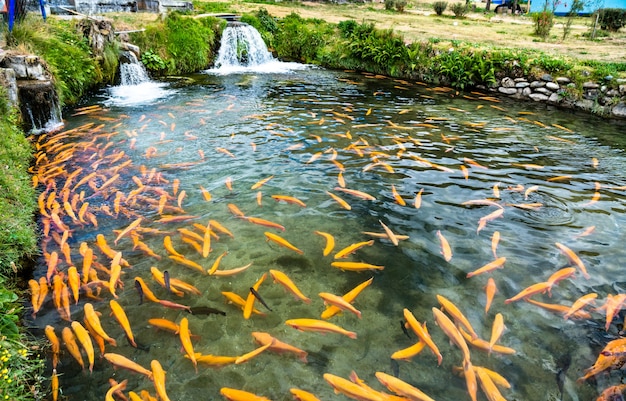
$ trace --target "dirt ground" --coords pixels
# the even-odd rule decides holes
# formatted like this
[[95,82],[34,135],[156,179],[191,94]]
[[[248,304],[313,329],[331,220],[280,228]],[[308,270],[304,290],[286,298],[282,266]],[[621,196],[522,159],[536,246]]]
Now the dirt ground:
[[[373,22],[379,28],[391,28],[395,31],[403,34],[407,42],[432,38],[467,41],[502,47],[537,49],[549,54],[561,55],[579,59],[586,59],[611,62],[626,62],[626,28],[609,36],[593,41],[586,39],[583,35],[591,30],[592,18],[576,17],[570,34],[565,41],[561,41],[565,18],[558,18],[547,42],[543,42],[533,35],[533,25],[531,17],[527,14],[518,16],[477,13],[470,13],[464,18],[458,19],[448,10],[441,16],[436,16],[429,3],[423,2],[410,4],[404,13],[386,12],[382,3],[349,4],[337,5],[305,2],[293,3],[260,4],[237,2],[231,3],[238,12],[251,12],[265,7],[271,15],[282,17],[294,12],[306,18],[318,18],[335,23],[348,19],[353,19],[359,22]],[[484,8],[484,4],[477,3],[478,7]]]

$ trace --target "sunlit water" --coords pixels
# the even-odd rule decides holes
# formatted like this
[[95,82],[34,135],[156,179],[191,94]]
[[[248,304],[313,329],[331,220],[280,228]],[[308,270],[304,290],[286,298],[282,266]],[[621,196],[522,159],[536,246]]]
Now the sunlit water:
[[[99,262],[108,267],[110,262],[96,247],[96,234],[103,233],[112,249],[121,251],[132,267],[123,270],[124,288],[117,291],[136,338],[145,350],[129,346],[107,303],[113,297],[103,288],[100,302],[89,299],[102,314],[103,327],[119,344],[106,350],[122,354],[149,368],[151,359],[159,360],[167,372],[166,388],[172,400],[218,400],[220,387],[245,389],[274,400],[289,400],[291,386],[311,391],[323,400],[340,399],[321,377],[327,372],[347,378],[352,369],[374,388],[382,390],[373,373],[394,371],[389,355],[418,341],[406,337],[400,326],[403,308],[409,308],[420,322],[425,321],[444,358],[441,367],[427,348],[410,362],[398,361],[399,376],[437,400],[469,400],[464,380],[453,372],[463,357],[434,323],[431,307],[438,306],[436,294],[444,295],[461,309],[481,337],[489,341],[494,314],[502,312],[507,329],[498,343],[516,349],[516,355],[502,356],[471,348],[472,363],[500,372],[513,386],[501,392],[509,400],[559,400],[556,376],[560,361],[571,355],[563,399],[588,400],[619,379],[619,372],[580,384],[575,383],[608,340],[616,338],[623,316],[605,333],[603,312],[592,312],[591,320],[568,320],[523,301],[504,305],[504,300],[569,264],[554,242],[566,244],[582,258],[592,278],[585,280],[581,274],[557,284],[551,295],[535,295],[532,299],[568,305],[585,293],[598,292],[599,306],[607,295],[624,292],[626,252],[623,244],[625,163],[622,125],[524,103],[480,99],[481,94],[460,95],[452,91],[367,75],[310,69],[286,74],[195,75],[193,84],[170,84],[159,97],[128,104],[113,97],[92,99],[107,108],[66,120],[67,129],[93,124],[62,141],[77,143],[67,171],[84,168],[70,187],[86,174],[97,170],[96,187],[114,174],[105,156],[125,152],[115,165],[131,160],[103,197],[84,184],[85,197],[100,226],[73,224],[67,215],[63,221],[73,229],[70,241],[74,265],[83,265],[77,246],[84,240],[93,248]],[[250,332],[263,331],[309,352],[308,365],[289,354],[264,353],[246,363],[215,369],[200,365],[197,372],[182,352],[178,336],[149,326],[149,318],[167,318],[177,322],[188,317],[196,353],[239,356],[257,347]],[[58,368],[63,394],[70,400],[102,400],[109,387],[108,378],[129,379],[128,390],[154,392],[152,383],[143,376],[113,368],[106,360],[97,358],[93,374],[83,371],[66,351]],[[353,302],[363,319],[346,312],[330,321],[358,334],[357,340],[336,334],[303,333],[285,325],[287,318],[318,318],[324,307],[319,291],[341,295],[372,276],[374,282]],[[145,256],[127,236],[114,245],[117,232],[142,215],[141,226],[169,233],[177,250],[208,269],[219,255],[226,251],[220,270],[254,263],[250,269],[234,277],[211,277],[171,261],[163,246],[163,234],[144,233],[141,239],[163,259]],[[313,302],[309,305],[296,300],[269,277],[258,290],[273,311],[261,310],[267,314],[244,320],[240,308],[226,303],[220,291],[233,291],[245,298],[254,282],[271,268],[285,272]],[[197,218],[179,223],[157,223],[160,192],[147,189],[135,204],[122,202],[119,216],[108,217],[101,207],[107,205],[113,212],[116,190],[125,195],[138,188],[132,177],[172,194],[174,180],[179,179],[184,213]],[[383,232],[379,219],[396,233],[409,236],[396,247],[381,239],[346,259],[385,266],[383,271],[345,272],[330,266],[334,253],[352,243],[370,240],[364,231]],[[180,238],[177,228],[194,229],[192,223],[207,224],[209,219],[217,220],[234,233],[234,240],[222,234],[206,260]],[[142,276],[158,297],[193,306],[210,306],[226,311],[226,315],[195,316],[139,299],[132,280]],[[151,265],[197,286],[203,295],[178,298],[159,286],[150,276]],[[466,274],[493,260],[491,238],[496,229],[502,236],[496,254],[508,258],[503,269],[466,279]],[[30,324],[39,336],[47,323],[56,326],[57,336],[66,325],[49,301]],[[489,198],[504,206],[504,214],[477,233],[478,219],[498,209],[492,206],[463,206],[464,201]],[[255,225],[231,214],[226,205],[235,204],[248,216],[261,217],[286,226],[285,232]],[[335,190],[341,165],[347,187],[375,195],[376,201],[363,200]],[[265,240],[265,230],[279,234],[304,252],[303,256]],[[486,315],[484,287],[489,276],[494,278],[499,292]],[[323,257],[324,240],[313,231],[332,233],[337,243],[333,253]],[[454,254],[449,263],[443,260],[437,230],[447,238]],[[306,203],[305,208],[272,200],[274,194],[294,196]],[[148,182],[141,172],[156,169],[169,183]],[[83,292],[78,306],[71,305],[72,319],[83,321]],[[329,190],[352,205],[349,212],[329,197]],[[537,209],[525,210],[510,204],[541,203]],[[392,184],[407,204],[401,207],[392,195]],[[250,186],[271,175],[272,179],[255,191]],[[199,186],[209,190],[213,199],[205,202]],[[414,206],[415,195],[423,189],[420,209]],[[54,240],[45,243],[47,253],[58,249]],[[47,274],[44,260],[34,278]],[[578,237],[589,226],[596,226],[590,235]],[[63,188],[65,178],[57,178],[57,190]],[[548,181],[562,175],[572,176],[566,180]],[[262,205],[257,204],[257,191],[262,192]],[[500,199],[495,198],[494,185],[499,187]],[[598,184],[600,198],[592,201]],[[167,204],[177,206],[176,195]],[[224,183],[231,178],[232,192]],[[487,168],[473,166],[467,158]],[[536,184],[537,191],[524,192]]]

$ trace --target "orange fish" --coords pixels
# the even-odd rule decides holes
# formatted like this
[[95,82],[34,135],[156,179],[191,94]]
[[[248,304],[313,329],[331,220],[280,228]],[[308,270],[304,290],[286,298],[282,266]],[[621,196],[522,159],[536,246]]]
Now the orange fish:
[[497,313],[494,320],[492,327],[492,332],[491,337],[489,343],[489,348],[490,346],[489,352],[490,354],[493,347],[500,337],[506,328],[504,324],[503,317],[501,313]]
[[78,339],[86,353],[88,357],[89,365],[89,369],[91,373],[93,371],[94,359],[94,351],[93,344],[88,332],[78,321],[74,321],[70,324],[73,330],[76,338]]
[[268,232],[263,232],[266,237],[268,241],[270,240],[278,244],[279,245],[291,250],[292,250],[297,253],[302,255],[304,252],[293,245],[283,238],[275,234]]
[[290,391],[296,401],[320,401],[315,395],[309,392],[299,389],[295,388],[291,388]]
[[355,243],[341,250],[334,255],[334,259],[338,259],[345,258],[359,249],[365,246],[370,246],[374,244],[374,240],[370,240],[368,241]]
[[339,296],[330,293],[322,292],[318,294],[324,301],[326,305],[332,305],[338,307],[339,309],[349,311],[354,314],[359,318],[361,318],[361,312],[343,298]]
[[270,342],[263,345],[250,352],[238,357],[235,361],[235,364],[239,364],[244,363],[251,359],[255,357],[267,349],[272,345],[272,341],[270,341]]
[[85,320],[87,320],[94,331],[108,342],[114,346],[117,345],[115,340],[107,335],[107,334],[103,329],[101,325],[100,320],[93,307],[92,303],[85,303],[84,310]]
[[491,243],[491,248],[494,259],[497,259],[497,256],[496,252],[498,244],[500,240],[500,233],[499,231],[495,231],[492,236]]
[[491,305],[495,294],[497,289],[496,288],[495,280],[494,279],[490,277],[485,288],[486,294],[485,314],[486,313],[487,313],[490,308]]
[[255,190],[259,188],[265,184],[273,178],[274,176],[272,175],[257,182],[251,186],[251,190]]
[[347,210],[351,210],[351,206],[344,200],[338,196],[330,192],[327,191],[325,192],[345,209]]
[[385,398],[379,393],[372,393],[370,389],[364,388],[359,385],[338,376],[327,373],[324,373],[323,377],[335,391],[335,393],[341,393],[350,398],[362,401],[383,401]]
[[335,187],[334,190],[343,192],[362,199],[366,200],[375,201],[376,199],[375,197],[369,194],[362,191],[351,189],[346,188],[342,186],[338,187]]
[[197,361],[194,352],[190,337],[190,333],[188,324],[188,320],[186,317],[181,319],[179,330],[179,336],[184,350],[189,358],[192,362],[197,374]]
[[583,275],[588,280],[590,277],[588,273],[584,264],[577,254],[572,251],[571,249],[564,245],[557,242],[555,245],[560,249],[562,253],[566,255],[568,259],[582,271]]
[[501,257],[491,262],[472,272],[468,273],[467,273],[466,277],[468,278],[481,274],[485,273],[490,272],[499,268],[503,268],[504,264],[506,261],[506,257]]
[[475,332],[469,321],[457,307],[457,306],[450,301],[446,298],[438,294],[435,296],[442,307],[442,310],[446,311],[450,316],[452,316],[456,323],[461,325],[465,327],[470,334],[471,334],[473,338],[477,338],[478,336]]
[[573,315],[576,312],[582,308],[586,305],[592,302],[597,298],[598,294],[596,293],[589,293],[577,299],[563,317],[567,319]]
[[220,394],[226,398],[231,401],[270,401],[268,398],[256,395],[252,393],[241,390],[230,388],[224,387],[220,389]]
[[375,265],[362,262],[332,262],[330,266],[345,270],[353,271],[374,270],[383,270],[384,266]]
[[53,369],[56,369],[58,362],[60,350],[60,343],[58,338],[54,330],[54,327],[48,324],[45,328],[45,334],[49,341],[51,345],[51,350],[53,358],[52,359],[52,363]]
[[357,339],[357,333],[348,331],[336,325],[326,322],[322,320],[312,319],[290,319],[285,322],[285,324],[298,330],[303,331],[314,331],[324,333],[335,333],[344,335],[349,337],[353,339]]
[[[243,316],[245,320],[249,319],[252,313],[254,302],[256,298],[252,291],[250,291],[247,297],[243,310]],[[265,272],[251,288],[258,292],[260,286],[265,279],[267,274]]]
[[261,332],[252,332],[252,336],[259,344],[264,345],[269,345],[269,350],[279,353],[288,352],[296,354],[302,362],[307,363],[307,352],[298,348],[278,340],[267,333]]
[[452,321],[440,310],[433,306],[432,310],[435,320],[437,324],[443,332],[447,335],[451,342],[461,349],[463,356],[464,361],[470,361],[470,356],[469,349],[466,342]]
[[310,303],[312,301],[303,294],[288,276],[284,273],[280,271],[270,269],[269,272],[274,281],[280,284],[295,296],[296,298],[301,300],[306,303]]
[[155,389],[158,396],[161,401],[170,401],[170,400],[166,392],[165,385],[165,372],[162,367],[158,360],[151,360],[151,368],[153,379]]
[[72,356],[84,370],[84,363],[74,335],[72,331],[69,327],[64,327],[62,331],[62,337],[66,348]]
[[[246,300],[245,300],[237,294],[232,292],[221,292],[224,297],[226,298],[229,303],[233,303],[244,309],[246,302]],[[251,313],[263,315],[265,314],[261,312],[255,308],[253,308]]]
[[439,230],[438,230],[436,234],[439,239],[441,248],[441,252],[445,260],[448,262],[451,260],[452,256],[452,251],[450,246],[447,240]]
[[282,201],[288,203],[297,205],[301,207],[306,207],[305,203],[299,199],[291,196],[279,195],[274,195],[270,196],[275,200],[278,201]]
[[376,372],[375,375],[381,384],[391,391],[392,391],[402,397],[406,397],[406,399],[420,401],[434,401],[433,399],[424,393],[420,390],[409,384],[393,376],[387,374],[383,372]]
[[418,210],[421,206],[422,202],[422,198],[423,188],[421,188],[418,192],[415,197],[414,203],[414,207]]
[[442,361],[442,356],[438,348],[428,333],[418,322],[413,314],[409,310],[405,308],[403,311],[405,319],[410,327],[420,339],[422,341],[426,344],[437,357],[438,361],[438,365],[440,365]]
[[132,346],[136,348],[137,345],[134,339],[134,336],[131,329],[130,324],[125,312],[121,306],[118,302],[114,300],[110,300],[110,307],[114,316],[121,326],[126,334],[127,337]]
[[335,240],[333,236],[331,234],[319,231],[314,231],[314,233],[323,237],[326,239],[326,245],[323,251],[323,255],[326,256],[330,254],[334,248],[335,244]]

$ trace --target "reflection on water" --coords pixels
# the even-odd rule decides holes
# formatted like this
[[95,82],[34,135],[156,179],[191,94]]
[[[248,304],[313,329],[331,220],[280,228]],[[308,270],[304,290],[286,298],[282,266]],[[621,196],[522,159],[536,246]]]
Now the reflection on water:
[[[96,259],[91,269],[103,283],[98,296],[95,276],[89,288],[98,299],[89,299],[84,286],[77,305],[70,304],[71,319],[82,321],[84,302],[91,302],[100,313],[104,330],[118,342],[105,351],[121,354],[148,368],[156,358],[167,372],[166,388],[172,400],[219,399],[220,387],[236,387],[277,400],[290,399],[289,388],[298,387],[315,393],[322,399],[339,399],[321,376],[327,372],[347,378],[352,370],[374,388],[382,390],[374,375],[378,371],[393,373],[438,400],[469,399],[464,379],[454,372],[463,356],[435,324],[432,310],[440,293],[459,307],[481,338],[489,341],[495,314],[502,313],[506,329],[497,344],[515,349],[516,355],[491,354],[471,347],[471,362],[503,374],[513,387],[501,390],[506,399],[553,400],[561,398],[556,378],[560,370],[565,399],[589,399],[619,379],[616,373],[578,384],[574,382],[593,363],[601,348],[623,328],[620,314],[606,332],[604,312],[588,307],[590,319],[573,320],[523,301],[504,304],[505,300],[571,263],[554,243],[562,243],[579,255],[591,277],[586,280],[580,272],[531,299],[568,306],[585,293],[598,292],[597,308],[612,294],[623,293],[625,253],[620,234],[625,220],[623,198],[626,172],[622,147],[603,139],[616,137],[621,129],[597,119],[522,105],[477,93],[462,95],[449,90],[371,76],[314,69],[290,74],[195,75],[195,84],[177,89],[143,107],[107,101],[67,121],[68,131],[39,139],[45,154],[39,161],[43,208],[42,224],[51,231],[41,244],[46,254],[59,253],[58,272],[73,264],[82,272],[81,242],[93,250]],[[165,318],[178,323],[187,316],[196,353],[238,357],[258,347],[250,333],[262,330],[309,353],[307,365],[291,354],[265,352],[245,363],[214,369],[199,364],[198,373],[181,351],[179,336],[152,327],[147,319]],[[114,369],[106,360],[97,358],[93,374],[82,370],[69,354],[63,353],[58,368],[64,395],[70,399],[101,400],[109,387],[108,379],[129,380],[126,390],[154,392],[152,383],[142,375]],[[353,301],[363,318],[346,311],[330,321],[359,335],[356,340],[340,335],[297,331],[284,323],[291,318],[317,318],[325,308],[318,292],[342,295],[372,276],[374,282]],[[225,303],[224,290],[248,297],[250,287],[270,269],[284,271],[313,303],[300,302],[268,278],[257,290],[272,311],[255,302],[261,314],[244,320],[240,307]],[[411,332],[408,339],[399,326],[405,307],[424,323],[444,357],[441,367],[427,348],[410,361],[391,362],[390,355],[419,341]],[[140,348],[131,347],[109,309],[111,262],[95,239],[98,234],[128,262],[115,289]],[[331,266],[334,254],[348,245],[373,239],[367,232],[384,233],[382,222],[403,239],[395,247],[387,237],[362,247],[346,259],[385,267],[383,271],[345,272]],[[138,298],[133,278],[141,276],[157,297],[193,307],[210,306],[227,314],[193,315]],[[168,235],[176,251],[208,270],[225,251],[219,271],[253,264],[236,276],[209,276],[172,259],[163,244]],[[200,289],[201,295],[174,296],[156,282],[150,273],[153,266]],[[59,335],[66,326],[49,295],[40,312],[28,322],[38,335],[50,323]],[[204,231],[210,220],[219,222],[234,234],[211,239],[209,256],[202,258]],[[506,260],[503,268],[467,279],[466,274],[494,260],[493,249]],[[285,226],[285,232],[234,216],[228,205],[234,204],[246,215]],[[303,251],[302,255],[266,240],[265,231],[275,233]],[[498,289],[490,310],[485,314],[485,285],[492,276]],[[333,252],[323,257],[326,241],[313,231],[329,232],[337,242]],[[376,199],[369,200],[337,190],[344,179],[346,188],[365,192]],[[446,263],[437,231],[450,243],[452,258]],[[300,199],[307,207],[270,198],[282,194]],[[47,275],[48,266],[43,257],[34,278]],[[122,231],[141,217],[139,227],[120,237]],[[349,211],[327,194],[339,195],[350,207]],[[496,230],[502,236],[496,248],[492,240]],[[479,221],[501,209],[501,217]],[[71,230],[64,240],[63,225]]]

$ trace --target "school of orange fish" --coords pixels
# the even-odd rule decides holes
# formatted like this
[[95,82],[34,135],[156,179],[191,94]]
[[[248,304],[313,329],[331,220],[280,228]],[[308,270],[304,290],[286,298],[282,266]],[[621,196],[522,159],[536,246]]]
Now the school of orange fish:
[[[299,246],[291,242],[289,220],[278,222],[255,216],[253,210],[261,205],[267,195],[287,208],[308,208],[307,203],[287,193],[264,193],[266,183],[280,180],[279,174],[264,177],[248,188],[228,177],[220,191],[232,192],[234,187],[255,196],[256,204],[214,203],[214,195],[200,185],[196,193],[181,189],[179,178],[171,178],[169,171],[192,169],[198,163],[211,163],[201,150],[197,159],[150,169],[129,155],[150,124],[167,129],[180,140],[195,140],[193,132],[177,133],[174,114],[169,113],[170,122],[142,115],[138,129],[117,131],[123,122],[109,118],[99,105],[75,110],[77,114],[93,115],[94,122],[69,130],[30,138],[36,151],[32,184],[41,190],[38,200],[42,229],[42,251],[48,268],[45,276],[30,281],[33,318],[50,299],[64,323],[62,329],[47,325],[44,332],[50,343],[53,400],[59,397],[59,357],[69,354],[82,368],[92,371],[96,363],[129,370],[128,375],[144,375],[143,387],[125,392],[127,381],[112,381],[104,399],[169,400],[166,374],[156,354],[148,368],[117,352],[115,336],[124,335],[131,346],[138,347],[132,326],[149,324],[178,338],[182,347],[180,358],[187,358],[197,372],[204,366],[217,367],[242,364],[267,352],[294,354],[300,363],[307,363],[306,344],[288,344],[268,332],[251,332],[259,347],[240,355],[222,356],[200,340],[203,334],[193,330],[193,309],[184,300],[203,295],[194,284],[222,277],[251,277],[243,272],[255,272],[256,282],[245,283],[250,289],[247,293],[221,292],[228,303],[243,310],[242,319],[263,319],[270,308],[262,299],[267,274],[297,300],[309,304],[313,294],[304,294],[287,272],[256,267],[253,260],[242,266],[225,268],[229,252],[214,252],[215,245],[237,240],[237,231],[227,227],[243,221],[260,227],[259,241],[267,241],[282,247],[272,251],[303,255]],[[397,314],[408,337],[413,332],[417,341],[408,348],[394,349],[392,344],[385,344],[393,361],[412,361],[427,347],[441,365],[443,358],[453,358],[458,365],[456,371],[465,381],[469,398],[474,401],[484,395],[489,401],[504,400],[510,384],[503,373],[473,363],[473,353],[514,355],[516,350],[499,343],[506,334],[506,306],[492,317],[488,314],[497,291],[498,270],[505,267],[506,257],[498,256],[500,233],[496,230],[491,237],[493,260],[467,273],[467,280],[486,280],[483,329],[491,327],[491,338],[481,338],[463,312],[469,305],[456,305],[442,295],[437,295],[438,304],[432,306],[432,315],[415,316],[409,304]],[[336,168],[336,182],[330,183],[326,192],[340,210],[351,210],[352,204],[377,201],[365,188],[350,188],[349,172],[337,158],[338,152],[372,160],[362,171],[378,170],[394,174],[389,158],[411,157],[421,168],[438,170],[443,174],[462,174],[466,179],[472,170],[490,168],[466,157],[456,170],[405,150],[408,144],[419,148],[420,142],[409,135],[412,127],[430,128],[437,121],[427,121],[405,128],[388,120],[389,128],[406,129],[409,134],[393,136],[398,152],[391,154],[352,133],[339,134],[347,146],[313,154],[305,163],[332,162]],[[570,280],[583,280],[591,274],[576,250],[562,243],[553,244],[570,266],[550,272],[547,277],[503,301],[504,305],[524,300],[568,319],[588,319],[603,313],[607,332],[626,301],[626,293],[607,294],[601,303],[598,293],[587,293],[567,304],[543,303],[535,298]],[[364,240],[338,249],[333,234],[310,228],[313,239],[330,267],[346,271],[365,272],[381,271],[386,267],[361,260],[359,250],[380,245],[400,247],[408,238],[380,219],[378,232],[363,232]],[[377,281],[373,276],[343,295],[327,291],[317,294],[327,306],[319,318],[294,316],[283,323],[298,330],[342,335],[358,341],[358,322],[348,329],[331,322],[335,314],[350,313],[358,318],[369,312],[358,310],[358,297]],[[359,378],[354,371],[348,379],[326,372],[322,378],[337,392],[356,400],[431,400],[438,397],[418,390],[419,383],[408,383],[381,370],[374,375],[389,393]],[[541,203],[502,203],[499,191],[517,191],[527,200],[540,186],[499,188],[498,182],[492,187],[493,197],[462,201],[469,208],[490,210],[476,223],[479,232],[512,207],[532,211],[542,207]],[[620,367],[626,362],[626,338],[611,340],[578,382]],[[164,318],[150,318],[143,322],[130,322],[119,299],[135,300],[136,292],[145,300],[162,306]],[[232,216],[223,222],[186,213],[184,204],[190,196],[203,198],[207,208],[227,208]],[[98,233],[96,241],[77,244],[71,237],[81,230],[98,230],[103,220],[127,221],[122,229]],[[411,196],[390,184],[387,195],[402,207],[421,208],[423,189],[415,188]],[[321,125],[326,118],[350,122],[354,110],[342,106],[312,120]],[[135,271],[124,255],[140,251],[153,265],[149,272]],[[219,392],[229,400],[267,400],[261,395],[224,387]],[[445,232],[436,231],[442,257],[449,264],[454,262],[454,243],[448,243]],[[295,400],[317,400],[313,389],[289,389]],[[497,109],[497,99],[475,92],[467,97]],[[625,384],[609,387],[597,400],[607,400],[624,390]],[[436,344],[428,333],[440,329],[453,345]],[[159,146],[150,146],[141,157],[147,160],[161,157]],[[175,277],[186,268],[194,272],[194,283]],[[237,157],[226,145],[214,150],[226,158]],[[592,204],[600,198],[601,185],[597,185],[588,202]],[[163,248],[152,249],[144,239],[158,239]],[[518,168],[541,169],[541,165],[521,164]],[[591,235],[595,227],[590,227],[579,235]],[[397,81],[400,90],[413,84]],[[540,124],[520,115],[521,122]],[[568,180],[569,176],[558,176],[551,181]],[[555,125],[552,129],[568,131],[565,127]],[[313,139],[321,143],[326,139],[318,136]],[[444,143],[454,140],[441,135]],[[480,130],[479,122],[469,127]],[[262,313],[260,304],[269,309]]]

